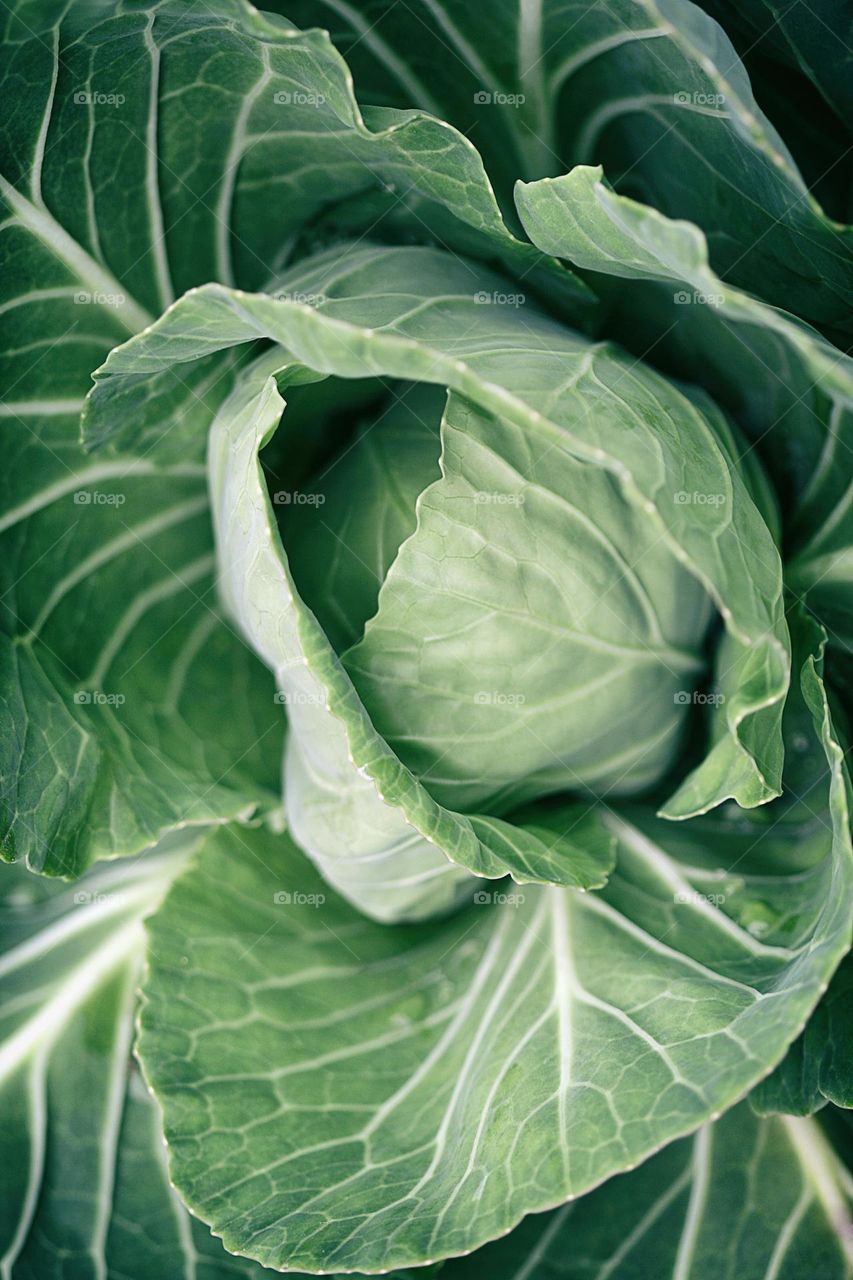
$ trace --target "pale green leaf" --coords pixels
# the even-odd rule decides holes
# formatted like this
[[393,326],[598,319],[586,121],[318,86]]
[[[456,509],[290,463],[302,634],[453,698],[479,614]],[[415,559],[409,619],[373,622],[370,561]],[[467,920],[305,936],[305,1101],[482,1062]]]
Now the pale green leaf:
[[511,1235],[470,1256],[448,1262],[441,1272],[445,1280],[479,1280],[485,1273],[495,1280],[681,1280],[824,1280],[847,1280],[853,1260],[847,1223],[852,1209],[849,1171],[815,1122],[788,1119],[757,1121],[743,1104],[714,1124],[702,1128],[691,1138],[671,1145],[634,1171],[549,1214],[529,1216]]

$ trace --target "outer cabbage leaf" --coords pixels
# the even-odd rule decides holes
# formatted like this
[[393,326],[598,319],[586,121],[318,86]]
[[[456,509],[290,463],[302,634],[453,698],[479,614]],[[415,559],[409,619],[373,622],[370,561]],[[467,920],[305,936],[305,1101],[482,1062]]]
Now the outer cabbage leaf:
[[851,1248],[846,1226],[851,1210],[849,1171],[816,1122],[786,1119],[757,1121],[743,1103],[716,1123],[702,1128],[690,1139],[674,1143],[633,1172],[619,1177],[551,1214],[529,1216],[511,1235],[466,1258],[451,1260],[441,1271],[446,1280],[476,1280],[485,1273],[495,1280],[646,1280],[765,1280],[769,1275],[779,1280],[842,1280],[850,1274]]
[[853,138],[853,81],[851,77],[853,18],[846,6],[834,0],[799,0],[786,4],[780,0],[759,0],[755,5],[741,6],[731,0],[702,0],[701,6],[725,28],[745,66],[756,99],[783,136],[809,188],[829,216],[841,222],[850,220],[849,196],[853,162],[850,146]]
[[[618,842],[617,867],[603,891],[588,895],[548,886],[494,894],[447,920],[390,929],[368,921],[335,897],[284,836],[216,833],[150,921],[151,946],[139,1045],[146,1074],[163,1107],[173,1179],[190,1206],[236,1251],[278,1268],[383,1270],[465,1252],[504,1233],[524,1215],[580,1194],[729,1107],[777,1063],[801,1029],[849,945],[853,847],[839,799],[846,787],[814,654],[801,654],[802,694],[830,751],[808,803],[834,826],[805,851],[783,800],[778,828],[770,818],[752,840],[756,855],[726,864],[729,820],[724,814],[674,826],[639,810],[602,815]],[[777,1246],[780,1255],[812,1198],[808,1193]]]
[[[289,257],[301,232],[333,207],[375,188],[391,187],[396,202],[445,208],[445,228],[464,227],[468,252],[477,242],[489,256],[506,257],[521,271],[543,265],[551,289],[582,306],[592,299],[579,280],[512,236],[503,223],[476,149],[448,124],[415,111],[376,112],[370,129],[359,111],[347,66],[322,31],[299,32],[288,22],[240,0],[213,0],[201,12],[175,0],[137,4],[131,10],[75,5],[62,9],[39,0],[18,0],[19,16],[10,15],[7,90],[21,97],[3,122],[7,174],[3,190],[17,218],[35,235],[52,238],[56,249],[82,266],[89,259],[116,278],[141,306],[158,311],[187,287],[209,280],[261,288]],[[268,217],[271,200],[278,216]]]
[[295,18],[327,23],[352,67],[360,99],[419,106],[453,122],[473,139],[509,203],[509,188],[517,177],[538,178],[581,164],[602,162],[618,190],[645,200],[669,217],[690,218],[708,233],[714,269],[732,282],[796,313],[847,343],[850,333],[850,302],[853,291],[853,232],[825,216],[808,190],[786,146],[756,102],[744,66],[720,25],[687,0],[608,0],[607,5],[568,0],[546,5],[493,0],[486,25],[478,8],[463,0],[414,0],[398,7],[376,0],[280,1]]
[[[3,855],[53,875],[78,875],[94,858],[135,852],[176,825],[234,818],[276,798],[278,779],[267,763],[282,741],[268,678],[220,617],[213,599],[213,550],[202,467],[190,460],[164,469],[148,457],[119,457],[93,464],[78,446],[78,417],[92,367],[115,344],[150,321],[148,310],[172,298],[161,238],[163,224],[145,131],[146,114],[158,79],[147,57],[116,85],[116,62],[107,73],[128,107],[123,123],[140,131],[136,146],[116,150],[117,106],[92,98],[102,45],[73,44],[59,58],[56,7],[29,3],[18,16],[7,13],[3,69],[5,96],[15,106],[2,119],[3,284],[0,323],[3,331],[5,395],[1,415],[6,467],[0,523],[3,607],[0,648],[4,693],[0,715]],[[227,388],[232,366],[226,361],[185,400],[205,416]],[[144,44],[144,24],[139,15],[129,21]],[[124,185],[147,195],[127,203]]]
[[815,525],[807,534],[787,568],[786,576],[791,588],[804,596],[826,627],[832,641],[848,655],[853,654],[853,478],[844,484],[851,471],[849,455],[853,454],[853,414],[847,414],[828,435],[820,469],[815,478],[815,498],[813,506]]
[[[853,1059],[851,1053],[852,970],[849,955],[842,964],[804,1031],[779,1066],[751,1095],[751,1101],[758,1114],[785,1112],[806,1116],[831,1102],[842,1108],[853,1108]],[[806,634],[810,633],[813,652],[809,682],[804,688],[806,702],[821,730],[823,749],[833,766],[834,778],[830,795],[835,830],[849,840],[853,798],[843,750],[833,729],[829,706],[820,689],[826,633],[822,633],[802,610],[797,625]],[[811,810],[811,786],[804,777],[795,800],[796,808]]]
[[853,53],[853,16],[846,7],[831,0],[798,0],[791,5],[777,0],[758,0],[758,4],[746,8],[734,5],[731,0],[702,0],[702,7],[728,28],[738,34],[750,50],[758,45],[762,52],[769,50],[787,66],[799,68],[814,84],[834,110],[841,121],[849,125],[853,117]]
[[[192,461],[162,468],[145,455],[92,462],[78,446],[79,409],[90,382],[91,365],[136,323],[132,306],[99,305],[50,244],[12,217],[3,230],[5,248],[16,268],[3,276],[6,296],[0,317],[7,339],[3,366],[10,390],[0,416],[6,466],[0,518],[0,575],[3,600],[0,641],[3,696],[0,706],[0,797],[3,856],[52,875],[76,875],[95,859],[137,852],[172,827],[232,818],[277,800],[278,780],[269,758],[281,749],[281,727],[268,677],[222,618],[213,595],[214,558],[203,467]],[[231,374],[228,361],[219,367],[220,396]]]
[[[786,509],[786,536],[792,556],[785,575],[790,587],[807,597],[835,643],[847,649],[853,644],[853,483],[849,478],[853,444],[853,361],[792,316],[769,307],[723,282],[708,266],[708,243],[696,225],[668,220],[656,210],[615,194],[603,183],[601,168],[579,167],[563,177],[517,186],[516,201],[526,231],[543,250],[562,256],[585,269],[620,279],[613,293],[616,329],[644,349],[653,342],[655,356],[681,375],[701,383],[745,425],[775,478]],[[646,315],[649,328],[637,320]]]
[[38,419],[23,410],[5,429],[21,433],[8,450],[2,539],[3,623],[0,652],[4,693],[0,713],[4,856],[51,875],[76,876],[94,859],[132,853],[154,843],[166,829],[232,818],[278,802],[278,778],[273,761],[282,748],[282,734],[270,680],[222,616],[214,595],[214,554],[203,469],[194,464],[160,469],[148,459],[118,458],[94,463],[76,445],[76,414],[65,411]]
[[805,1030],[773,1073],[750,1094],[751,1105],[758,1115],[777,1114],[811,1115],[831,1102],[842,1108],[853,1109],[853,965],[848,956],[839,968],[826,994],[812,1015]]
[[265,1273],[258,1265],[230,1257],[202,1225],[189,1215],[169,1183],[159,1113],[130,1057],[136,987],[145,942],[140,918],[153,907],[189,855],[193,843],[184,835],[171,838],[143,860],[94,869],[71,888],[37,879],[18,868],[0,868],[0,999],[3,1039],[0,1051],[0,1105],[4,1119],[0,1139],[0,1272],[6,1280],[236,1280],[258,1280]]
[[[0,1261],[7,1280],[159,1280],[164,1276],[194,1280],[259,1280],[266,1272],[258,1264],[227,1254],[204,1225],[188,1213],[169,1182],[159,1109],[126,1056],[130,1036],[134,981],[141,961],[138,916],[149,909],[187,857],[188,844],[168,844],[139,864],[96,869],[70,889],[41,881],[10,867],[0,871],[4,952],[0,960],[0,986],[8,1019],[14,1020],[13,1051],[2,1058],[3,1130],[0,1217]],[[701,1277],[710,1257],[719,1260],[719,1221],[713,1246],[704,1233],[685,1230],[692,1175],[708,1168],[714,1193],[706,1199],[708,1224],[720,1190],[746,1177],[754,1160],[779,1180],[774,1222],[766,1224],[749,1211],[748,1197],[739,1197],[739,1214],[725,1219],[750,1250],[758,1242],[754,1264],[741,1256],[739,1280],[763,1280],[766,1257],[774,1247],[794,1266],[808,1249],[812,1276],[833,1280],[842,1275],[832,1236],[838,1208],[829,1195],[839,1176],[814,1124],[801,1129],[805,1142],[790,1143],[786,1126],[774,1121],[754,1122],[738,1111],[711,1130],[670,1148],[637,1171],[552,1216],[528,1218],[510,1237],[472,1258],[447,1265],[463,1272],[482,1264],[499,1276],[520,1266],[572,1266],[588,1250],[600,1266],[629,1239],[626,1259],[635,1258],[634,1249],[655,1247],[668,1262],[681,1238],[693,1241],[693,1275]],[[795,1208],[791,1230],[781,1230],[790,1208]],[[86,1081],[79,1078],[81,1054]]]

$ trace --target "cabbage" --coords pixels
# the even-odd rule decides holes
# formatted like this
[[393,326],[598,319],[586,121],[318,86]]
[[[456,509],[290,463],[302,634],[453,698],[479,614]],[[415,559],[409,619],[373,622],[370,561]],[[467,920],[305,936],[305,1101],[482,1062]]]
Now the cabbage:
[[1,347],[5,366],[0,741],[4,866],[0,868],[0,1275],[9,1280],[394,1273],[439,1264],[449,1280],[643,1277],[842,1280],[849,1276],[852,846],[847,758],[853,681],[851,252],[845,27],[831,8],[646,0],[471,6],[459,0],[292,0],[285,17],[233,0],[74,4],[13,0],[3,31]]

